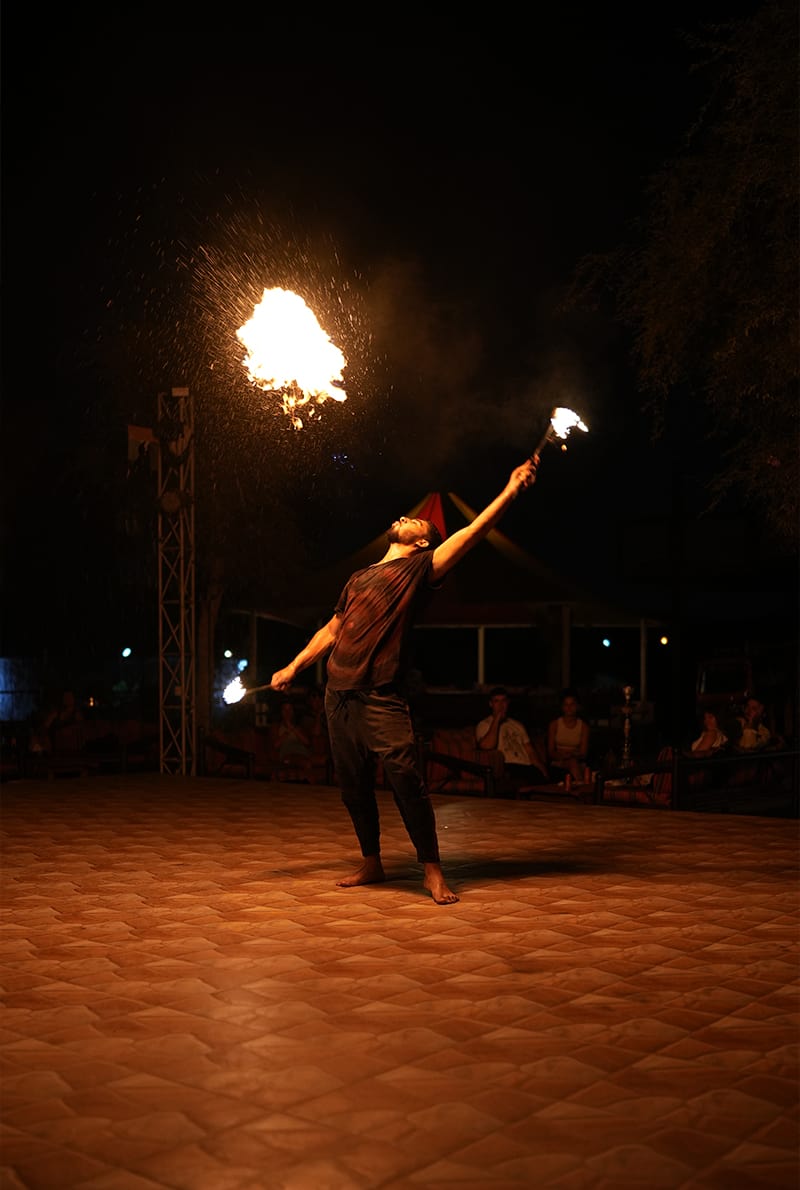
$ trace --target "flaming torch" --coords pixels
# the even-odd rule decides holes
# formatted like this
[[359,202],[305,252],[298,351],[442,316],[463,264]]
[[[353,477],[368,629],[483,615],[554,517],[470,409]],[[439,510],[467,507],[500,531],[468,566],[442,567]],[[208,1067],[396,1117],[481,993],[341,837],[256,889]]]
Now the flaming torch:
[[270,683],[250,688],[246,688],[238,676],[225,687],[223,694],[223,699],[228,705],[240,702],[245,696],[272,688]]
[[538,457],[548,442],[554,442],[558,439],[562,441],[561,450],[566,451],[566,439],[573,428],[577,428],[584,432],[588,432],[588,427],[574,411],[567,408],[557,407],[553,409],[548,427],[545,433],[542,437],[531,458]]
[[237,332],[237,338],[245,345],[246,353],[243,362],[253,384],[263,390],[281,395],[283,411],[290,417],[295,430],[302,428],[303,422],[297,412],[299,407],[308,406],[308,416],[315,416],[315,407],[330,398],[339,402],[346,400],[346,393],[341,385],[346,359],[321,328],[315,315],[298,294],[279,288],[264,290],[261,302],[255,307],[253,315]]

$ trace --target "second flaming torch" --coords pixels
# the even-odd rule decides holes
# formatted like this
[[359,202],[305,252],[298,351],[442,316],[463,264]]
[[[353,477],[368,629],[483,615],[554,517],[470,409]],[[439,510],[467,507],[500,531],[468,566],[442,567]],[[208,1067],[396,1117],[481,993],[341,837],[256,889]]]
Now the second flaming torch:
[[538,457],[548,442],[562,441],[562,450],[566,450],[565,441],[572,429],[577,428],[584,432],[588,432],[588,427],[582,420],[577,413],[570,409],[561,407],[557,407],[553,409],[547,429],[531,456],[532,459]]

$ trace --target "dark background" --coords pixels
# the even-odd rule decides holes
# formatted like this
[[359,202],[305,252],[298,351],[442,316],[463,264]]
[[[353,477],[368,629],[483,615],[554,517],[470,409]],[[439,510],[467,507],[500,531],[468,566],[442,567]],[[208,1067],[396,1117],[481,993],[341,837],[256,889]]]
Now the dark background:
[[[242,553],[230,597],[266,607],[308,571],[361,546],[430,490],[455,490],[475,508],[493,497],[540,437],[555,403],[577,408],[591,427],[564,455],[548,447],[536,488],[510,510],[502,529],[549,565],[639,612],[683,619],[689,648],[741,650],[758,640],[792,641],[793,560],[775,556],[749,511],[730,499],[709,518],[705,485],[716,464],[701,407],[681,408],[669,438],[656,440],[630,364],[630,343],[608,309],[575,308],[565,301],[580,260],[620,243],[646,211],[646,182],[684,143],[707,87],[692,38],[710,24],[749,15],[756,4],[707,0],[613,9],[571,3],[528,20],[484,14],[482,26],[453,34],[418,23],[369,35],[360,28],[279,28],[253,13],[149,16],[59,13],[41,27],[31,16],[4,19],[3,656],[45,656],[70,675],[99,665],[127,642],[151,653],[157,626],[150,510],[127,479],[126,424],[153,424],[158,391],[189,383],[198,416],[198,502],[206,506],[197,552],[237,546]],[[346,400],[297,432],[244,377],[234,332],[273,284],[303,293],[348,360]],[[677,528],[690,561],[678,577],[669,562]]]

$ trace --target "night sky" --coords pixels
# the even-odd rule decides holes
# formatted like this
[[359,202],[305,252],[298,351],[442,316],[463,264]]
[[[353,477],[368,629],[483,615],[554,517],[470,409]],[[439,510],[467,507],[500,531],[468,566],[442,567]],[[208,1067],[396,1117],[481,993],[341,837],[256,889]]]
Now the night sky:
[[[703,1],[638,6],[565,5],[554,11],[447,35],[423,28],[280,30],[246,10],[166,31],[131,12],[131,26],[71,10],[36,28],[31,17],[6,20],[4,120],[4,605],[1,648],[6,655],[105,646],[153,615],[144,579],[150,545],[125,533],[127,423],[152,424],[159,390],[189,383],[204,443],[197,488],[228,510],[227,538],[260,559],[248,591],[266,602],[284,543],[301,573],[362,545],[430,490],[455,490],[474,507],[492,498],[539,438],[554,403],[578,408],[592,430],[564,455],[548,447],[536,489],[513,507],[502,528],[548,564],[624,599],[620,555],[634,530],[669,512],[671,455],[652,438],[629,362],[629,343],[607,312],[564,307],[580,259],[616,246],[645,212],[646,181],[681,146],[704,98],[704,80],[688,37],[709,23],[750,14],[755,4]],[[301,292],[347,357],[347,400],[298,432],[245,380],[235,333],[265,289],[276,284]]]

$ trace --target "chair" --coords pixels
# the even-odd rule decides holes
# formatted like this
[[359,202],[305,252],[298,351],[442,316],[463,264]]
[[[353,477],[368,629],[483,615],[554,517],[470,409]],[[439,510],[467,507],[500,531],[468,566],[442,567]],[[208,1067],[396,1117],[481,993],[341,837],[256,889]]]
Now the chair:
[[[200,754],[203,776],[243,776],[247,779],[253,779],[255,767],[255,753],[231,743],[216,735],[200,730]],[[216,762],[211,758],[218,758]]]
[[48,780],[52,780],[57,776],[87,776],[91,770],[98,768],[98,762],[87,752],[84,727],[82,722],[50,728],[51,750],[37,757],[34,767],[43,766]]
[[435,730],[430,740],[422,745],[422,757],[426,783],[430,793],[454,793],[494,797],[505,789],[503,754],[498,751],[479,750],[475,744],[474,727]]

